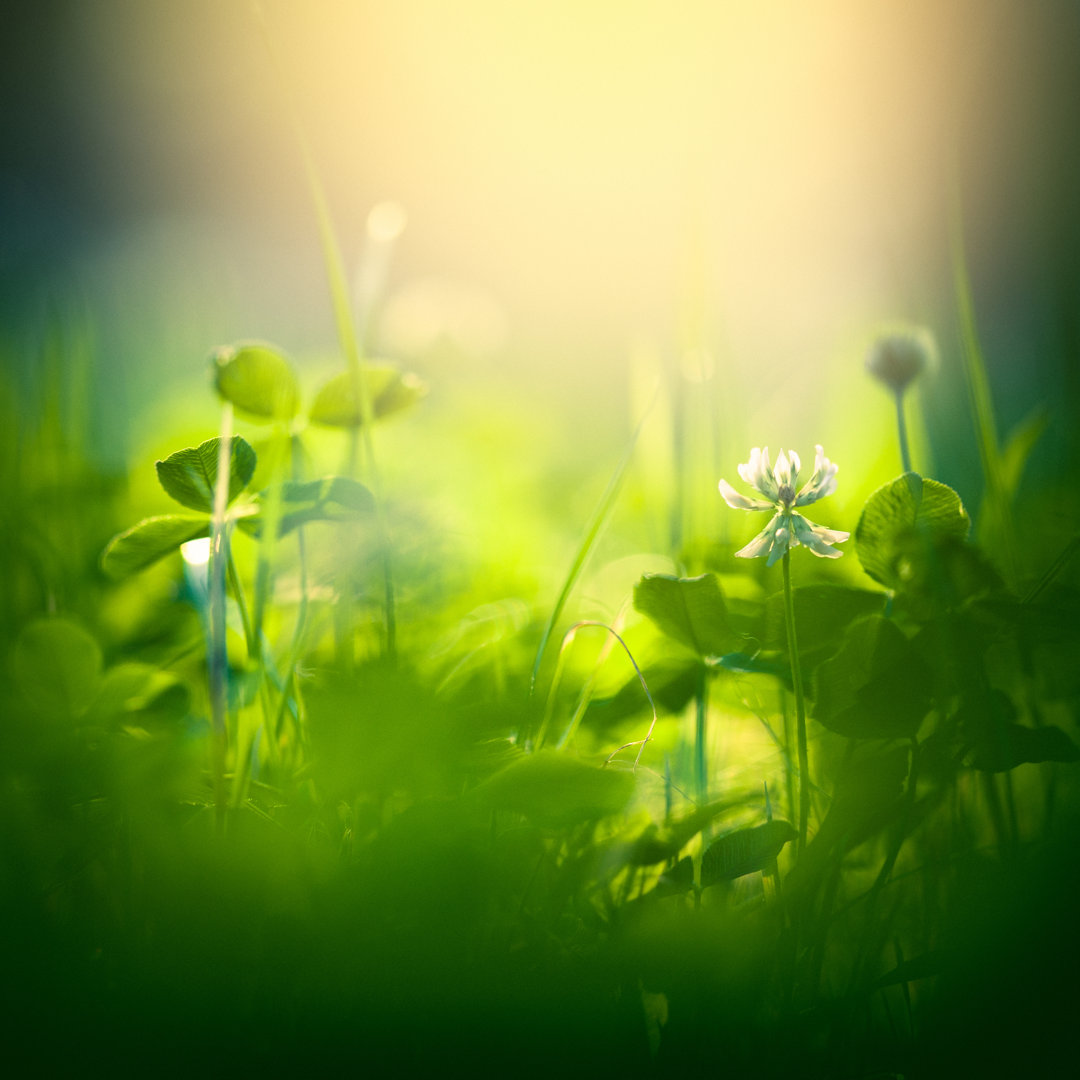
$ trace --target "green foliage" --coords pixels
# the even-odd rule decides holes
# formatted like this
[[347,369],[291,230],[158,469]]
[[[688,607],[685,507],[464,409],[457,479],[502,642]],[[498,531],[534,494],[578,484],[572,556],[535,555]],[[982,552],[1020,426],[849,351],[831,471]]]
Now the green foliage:
[[[185,448],[156,463],[156,470],[160,484],[172,498],[186,507],[206,513],[213,513],[214,491],[217,479],[220,438],[212,438],[194,447]],[[255,470],[256,456],[250,445],[240,436],[233,436],[231,441],[229,482],[227,503],[231,503],[246,488]]]
[[567,754],[545,750],[521,758],[488,779],[477,788],[477,795],[485,805],[497,810],[519,813],[540,825],[554,828],[571,826],[617,813],[625,807],[634,792],[633,776],[627,772],[611,768],[597,768]]
[[915,734],[930,706],[932,684],[929,671],[919,653],[895,623],[880,616],[870,615],[850,624],[838,653],[818,667],[812,714],[823,726],[842,735],[859,738],[882,738],[909,737]]
[[106,574],[115,579],[119,579],[146,568],[166,556],[176,551],[181,544],[193,539],[210,536],[210,517],[198,517],[187,515],[162,515],[145,519],[113,538],[106,547],[101,557],[101,565]]
[[219,394],[234,405],[240,412],[257,421],[288,421],[296,417],[300,404],[300,390],[291,366],[282,353],[269,344],[258,342],[244,342],[216,349],[213,359],[214,384]]
[[66,619],[53,618],[34,621],[23,628],[10,659],[11,674],[15,685],[33,709],[50,718],[74,719],[84,714],[94,701],[101,687],[103,661],[101,651],[96,641],[80,626]]
[[901,590],[916,580],[920,567],[927,563],[942,543],[965,540],[970,526],[969,518],[957,494],[946,485],[910,472],[876,490],[867,502],[855,531],[856,550],[864,570],[875,580],[891,589]]
[[149,664],[134,662],[124,662],[108,669],[101,682],[100,690],[93,704],[92,717],[97,723],[109,725],[115,724],[149,730],[173,727],[187,716],[191,707],[191,694],[187,684],[175,675]]
[[239,526],[257,535],[261,535],[265,515],[264,508],[278,498],[278,534],[284,535],[306,524],[317,521],[332,522],[352,521],[374,515],[375,501],[370,489],[347,477],[331,476],[311,481],[285,481],[275,488],[260,493],[255,500],[257,513],[239,519]]
[[1004,491],[1011,498],[1016,495],[1026,465],[1031,454],[1048,427],[1050,422],[1050,413],[1044,406],[1038,406],[1014,428],[1003,447],[1000,457],[1001,478]]
[[[814,584],[793,589],[793,600],[796,634],[803,660],[803,670],[808,671],[837,648],[849,626],[858,618],[883,612],[886,597],[879,592],[835,584]],[[771,649],[787,651],[783,592],[769,597],[766,608],[765,644]]]
[[724,599],[715,575],[706,574],[693,578],[679,578],[662,574],[646,574],[634,588],[634,606],[651,619],[666,635],[702,657],[723,655],[737,647],[739,640],[730,624]]
[[[370,396],[373,419],[381,419],[407,409],[423,398],[427,392],[426,384],[415,375],[401,372],[387,364],[365,364],[361,373],[362,391]],[[309,412],[309,418],[313,423],[330,427],[355,428],[362,425],[363,419],[361,404],[354,391],[353,376],[349,371],[331,377],[318,391]]]
[[[642,669],[647,685],[658,710],[665,713],[678,713],[686,706],[698,689],[702,675],[702,663],[694,658],[679,659],[663,659]],[[610,697],[591,700],[586,715],[586,724],[613,725],[649,710],[648,700],[643,693],[640,680],[635,673]]]
[[713,841],[704,852],[701,865],[701,885],[703,889],[726,880],[731,880],[755,872],[768,870],[787,843],[797,838],[797,832],[788,821],[774,820],[758,826],[736,830]]

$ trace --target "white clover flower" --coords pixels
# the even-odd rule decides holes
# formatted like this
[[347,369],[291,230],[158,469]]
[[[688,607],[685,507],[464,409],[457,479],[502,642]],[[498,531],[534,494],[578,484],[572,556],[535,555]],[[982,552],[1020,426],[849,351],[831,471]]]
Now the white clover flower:
[[846,541],[851,534],[813,524],[794,509],[812,503],[835,491],[838,466],[825,457],[822,446],[817,445],[813,476],[796,495],[795,487],[801,464],[798,456],[793,450],[788,456],[781,450],[774,469],[770,464],[768,448],[753,448],[748,463],[737,466],[740,477],[764,496],[764,500],[741,495],[721,478],[718,490],[729,506],[738,509],[775,512],[771,522],[749,544],[734,554],[738,557],[753,558],[767,554],[770,567],[792,547],[805,546],[817,556],[837,559],[844,553],[830,545]]

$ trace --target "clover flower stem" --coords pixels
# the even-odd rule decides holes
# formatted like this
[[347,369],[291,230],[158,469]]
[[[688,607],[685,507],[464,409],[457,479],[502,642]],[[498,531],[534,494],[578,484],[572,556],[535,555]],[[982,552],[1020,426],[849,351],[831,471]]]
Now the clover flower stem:
[[223,830],[226,806],[225,795],[225,768],[227,745],[227,675],[225,590],[228,555],[228,524],[226,520],[230,474],[232,439],[232,406],[227,402],[223,408],[220,435],[220,446],[211,525],[211,550],[209,572],[209,619],[210,639],[207,658],[212,724],[212,764],[217,824]]
[[706,749],[707,739],[708,695],[708,675],[704,665],[701,670],[696,696],[696,734],[695,755],[697,796],[699,805],[704,806],[708,800],[708,778]]
[[903,403],[903,390],[896,390],[895,395],[895,400],[900,451],[903,469],[905,473],[913,471],[911,463],[908,436]]
[[787,641],[791,665],[796,707],[798,761],[799,771],[799,817],[798,848],[800,855],[806,845],[810,799],[810,786],[805,707],[801,669],[795,626],[793,600],[790,576],[790,551],[786,551],[782,557]]

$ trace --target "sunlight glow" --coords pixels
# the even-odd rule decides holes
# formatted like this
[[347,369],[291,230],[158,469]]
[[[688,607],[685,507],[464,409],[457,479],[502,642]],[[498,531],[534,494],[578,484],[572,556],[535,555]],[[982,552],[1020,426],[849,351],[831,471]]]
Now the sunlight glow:
[[193,568],[206,566],[209,562],[211,551],[211,542],[209,537],[203,537],[188,541],[181,545],[180,549],[182,557],[186,565]]

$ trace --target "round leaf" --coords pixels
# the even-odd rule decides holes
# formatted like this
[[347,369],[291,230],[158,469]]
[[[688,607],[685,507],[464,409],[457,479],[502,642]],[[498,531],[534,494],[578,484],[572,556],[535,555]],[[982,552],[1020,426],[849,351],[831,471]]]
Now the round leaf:
[[[207,513],[212,513],[217,476],[220,438],[212,438],[195,447],[185,448],[156,463],[158,479],[165,491],[178,502],[189,508]],[[240,494],[250,481],[256,465],[256,455],[251,446],[240,436],[233,436],[231,442],[228,502],[232,501]]]
[[[389,365],[365,365],[361,373],[362,385],[369,396],[372,416],[376,420],[406,409],[424,397],[428,391],[425,383],[413,374],[404,374]],[[321,425],[335,427],[359,427],[363,422],[363,411],[355,393],[353,376],[347,371],[333,377],[320,389],[310,410],[310,421]]]
[[909,472],[873,492],[865,506],[855,532],[857,553],[865,571],[873,578],[889,588],[902,589],[912,578],[914,571],[913,552],[933,548],[937,543],[965,539],[971,523],[958,495],[945,484]]
[[682,578],[661,574],[645,574],[634,588],[634,607],[653,621],[664,633],[701,656],[721,655],[736,647],[737,639],[728,622],[726,605],[717,580],[711,573],[692,578]]
[[12,656],[12,673],[15,683],[26,699],[39,711],[50,716],[74,718],[84,713],[100,691],[102,676],[102,654],[96,641],[79,626],[63,618],[37,620],[24,628],[15,646]]
[[215,387],[224,399],[230,402],[239,410],[254,419],[268,421],[292,419],[298,411],[300,402],[299,386],[290,365],[283,355],[271,345],[259,342],[249,342],[219,348],[213,356],[213,370]]
[[830,730],[853,738],[886,738],[912,736],[929,710],[931,679],[928,669],[915,648],[895,623],[879,616],[869,616],[851,624],[839,653],[819,666],[815,683],[814,718]]

